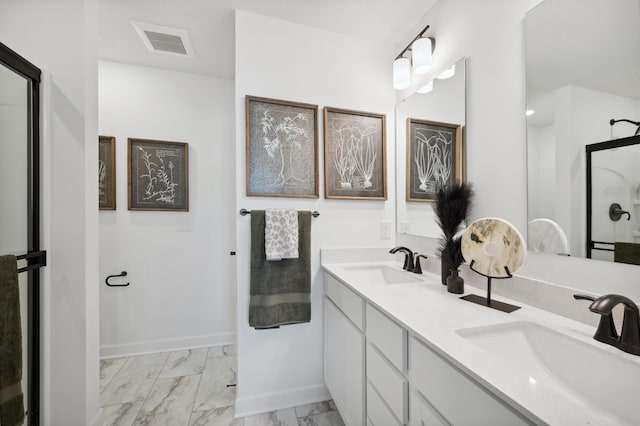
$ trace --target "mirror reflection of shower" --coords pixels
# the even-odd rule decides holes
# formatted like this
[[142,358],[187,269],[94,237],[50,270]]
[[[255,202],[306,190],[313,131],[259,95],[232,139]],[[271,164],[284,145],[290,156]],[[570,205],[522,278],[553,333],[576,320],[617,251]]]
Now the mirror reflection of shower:
[[611,119],[609,123],[611,127],[611,137],[613,140],[613,127],[616,123],[620,123],[620,122],[633,124],[633,125],[637,126],[637,127],[635,131],[634,136],[636,136],[640,134],[640,122],[630,120],[626,119]]
[[640,264],[640,166],[640,135],[587,145],[587,257],[596,259],[627,263]]

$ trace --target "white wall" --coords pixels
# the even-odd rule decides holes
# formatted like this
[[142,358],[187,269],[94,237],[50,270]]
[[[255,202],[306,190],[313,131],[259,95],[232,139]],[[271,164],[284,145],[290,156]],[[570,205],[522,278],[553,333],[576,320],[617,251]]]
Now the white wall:
[[17,253],[23,253],[27,251],[28,237],[28,218],[25,212],[27,207],[28,189],[28,182],[26,178],[28,163],[28,119],[29,115],[28,106],[28,80],[8,69],[3,66],[0,69],[0,141],[0,182],[5,182],[0,187],[0,236],[0,254]]
[[527,126],[528,190],[528,219],[546,218],[555,220],[555,184],[556,180],[555,143],[555,129],[553,124],[543,127]]
[[[250,226],[250,217],[237,216],[238,280],[238,379],[236,416],[316,401],[328,397],[322,374],[322,297],[323,293],[319,254],[320,247],[391,247],[392,240],[380,240],[380,220],[394,221],[395,201],[393,138],[393,109],[395,102],[391,81],[391,63],[394,56],[392,47],[381,43],[306,27],[237,10],[236,22],[236,208],[258,209],[283,207],[319,211],[321,215],[312,221],[312,317],[310,323],[286,326],[273,330],[256,331],[248,326]],[[387,183],[388,201],[357,201],[310,199],[245,197],[245,95],[259,96],[351,109],[387,114]],[[320,193],[324,194],[323,175],[320,171]],[[318,165],[323,169],[323,156],[320,148]],[[322,148],[322,125],[319,124],[319,141]]]
[[44,77],[50,84],[44,86],[44,121],[42,148],[42,200],[43,246],[48,252],[48,266],[43,270],[42,292],[42,425],[89,425],[98,411],[98,374],[97,252],[91,243],[97,241],[97,210],[88,200],[95,195],[97,148],[97,124],[96,63],[97,17],[95,0],[29,1],[5,0],[0,8],[0,40],[38,66],[50,73]]
[[[99,66],[99,134],[116,137],[116,191],[117,211],[100,211],[101,356],[111,356],[228,343],[235,341],[235,260],[228,252],[235,250],[234,173],[234,81],[206,76],[100,61]],[[127,141],[128,137],[189,143],[189,212],[131,211],[127,210]],[[113,282],[131,282],[129,287],[107,287],[104,283],[105,276],[127,270],[126,280],[118,279]]]

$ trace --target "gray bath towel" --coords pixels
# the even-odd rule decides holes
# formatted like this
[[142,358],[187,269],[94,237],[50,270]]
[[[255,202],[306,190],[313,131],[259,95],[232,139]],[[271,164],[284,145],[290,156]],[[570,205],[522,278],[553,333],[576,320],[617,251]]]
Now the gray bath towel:
[[276,262],[267,261],[265,251],[265,211],[251,210],[251,267],[250,290],[249,325],[256,328],[270,328],[282,325],[309,322],[311,315],[310,292],[311,281],[310,264],[310,245],[311,211],[298,212],[299,240],[299,259],[286,259]]
[[21,386],[22,374],[22,338],[20,312],[20,303],[17,266],[16,256],[0,256],[0,426],[14,426],[23,424],[24,418],[24,404]]

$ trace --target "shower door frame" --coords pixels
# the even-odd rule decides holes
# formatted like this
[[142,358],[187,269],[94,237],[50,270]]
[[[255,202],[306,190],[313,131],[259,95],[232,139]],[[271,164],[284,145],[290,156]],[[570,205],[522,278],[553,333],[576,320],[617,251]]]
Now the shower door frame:
[[[632,136],[598,143],[589,144],[585,146],[586,150],[586,213],[587,217],[586,224],[586,258],[592,259],[592,250],[607,251],[613,252],[613,242],[592,241],[592,192],[593,188],[592,179],[592,152],[601,151],[628,146],[640,144],[640,136]],[[595,245],[610,245],[610,248],[598,247]]]
[[29,426],[38,426],[40,421],[40,268],[46,265],[46,252],[40,250],[40,97],[41,70],[5,45],[0,42],[0,63],[12,71],[26,79],[29,85],[28,157],[28,230],[27,253],[20,253],[17,258],[26,260],[27,266],[18,270],[28,273],[28,361],[27,370],[29,375],[27,392],[28,422]]

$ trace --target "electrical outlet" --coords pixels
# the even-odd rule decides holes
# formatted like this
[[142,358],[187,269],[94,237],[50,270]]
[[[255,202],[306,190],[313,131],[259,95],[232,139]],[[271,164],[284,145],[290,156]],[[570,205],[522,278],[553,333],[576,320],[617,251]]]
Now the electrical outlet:
[[192,225],[190,219],[188,215],[180,215],[176,217],[176,230],[179,232],[187,232],[192,231]]
[[380,225],[380,229],[381,239],[386,240],[390,239],[391,237],[391,222],[389,221],[381,221]]
[[405,234],[409,234],[410,230],[410,222],[408,221],[401,221],[400,224],[400,233]]

